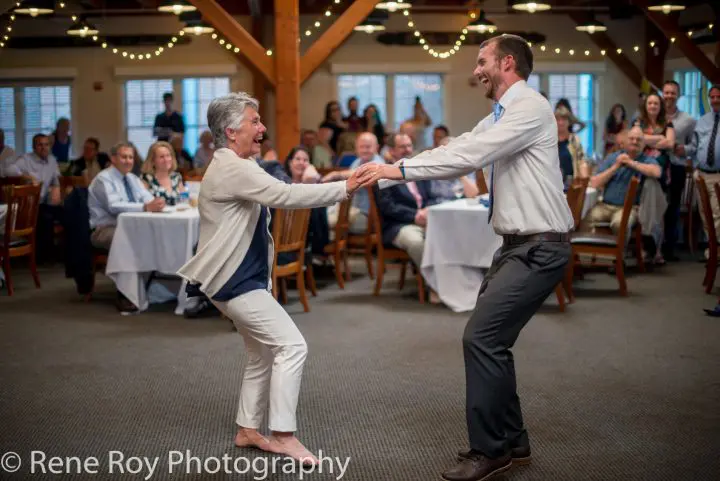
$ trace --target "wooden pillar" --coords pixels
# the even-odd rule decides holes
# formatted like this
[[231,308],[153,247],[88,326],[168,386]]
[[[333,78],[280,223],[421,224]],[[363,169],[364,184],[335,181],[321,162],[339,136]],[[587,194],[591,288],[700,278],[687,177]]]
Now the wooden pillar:
[[[665,36],[655,24],[646,18],[645,21],[645,43],[643,47],[645,54],[645,77],[654,85],[659,88],[663,85],[665,73],[665,60],[669,44],[668,40]],[[649,42],[654,42],[652,47]]]
[[275,38],[274,58],[275,56],[276,92],[275,101],[276,149],[280,160],[284,159],[293,146],[299,144],[300,130],[299,112],[300,108],[300,71],[299,34],[299,0],[275,0],[275,26],[274,30]]

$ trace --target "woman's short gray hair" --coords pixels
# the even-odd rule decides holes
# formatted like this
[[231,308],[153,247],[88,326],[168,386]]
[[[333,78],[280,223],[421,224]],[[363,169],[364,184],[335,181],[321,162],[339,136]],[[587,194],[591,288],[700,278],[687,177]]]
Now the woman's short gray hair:
[[208,107],[207,114],[208,125],[213,137],[214,144],[216,148],[226,147],[228,142],[225,132],[226,128],[238,129],[243,119],[246,107],[251,107],[258,111],[259,105],[259,101],[244,92],[237,92],[213,99]]

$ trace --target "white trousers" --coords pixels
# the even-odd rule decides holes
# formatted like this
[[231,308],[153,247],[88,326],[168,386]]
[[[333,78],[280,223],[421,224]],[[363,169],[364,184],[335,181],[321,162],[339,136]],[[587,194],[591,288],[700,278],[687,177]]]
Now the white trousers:
[[307,353],[307,345],[301,333],[287,313],[267,290],[254,290],[226,302],[213,301],[220,311],[231,319],[244,339],[247,353],[247,361],[243,375],[237,418],[237,424],[242,427],[260,429],[269,403],[268,426],[270,430],[282,432],[296,432],[296,412],[303,368]]
[[417,224],[412,224],[402,226],[393,240],[393,245],[401,249],[406,251],[419,270],[422,265],[422,261],[425,241],[425,229]]

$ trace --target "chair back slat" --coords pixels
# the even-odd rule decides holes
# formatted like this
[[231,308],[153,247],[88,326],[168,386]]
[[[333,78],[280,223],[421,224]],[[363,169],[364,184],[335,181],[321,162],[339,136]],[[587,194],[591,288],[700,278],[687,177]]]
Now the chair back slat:
[[80,187],[88,187],[88,179],[84,176],[60,176],[59,180],[62,200],[75,188]]
[[277,209],[275,212],[273,222],[273,238],[275,245],[275,252],[294,252],[292,251],[304,252],[308,229],[311,209],[297,209],[293,210]]
[[4,186],[15,186],[30,185],[36,183],[34,179],[30,176],[12,176],[0,177],[0,201],[7,202],[4,193]]
[[483,170],[479,169],[476,173],[476,185],[480,195],[488,194],[489,191]]
[[698,176],[696,180],[698,194],[699,198],[700,208],[706,221],[706,225],[709,241],[712,245],[717,245],[717,234],[713,220],[712,207],[710,202],[709,193],[705,180],[702,176]]
[[338,243],[347,239],[349,234],[349,228],[350,224],[349,217],[350,208],[352,203],[352,197],[340,203],[338,209],[338,216],[335,228],[335,242]]
[[633,206],[634,206],[640,181],[637,177],[633,177],[627,190],[624,201],[623,210],[620,227],[617,236],[617,246],[625,246],[625,242],[627,238],[628,227],[629,229],[628,223]]
[[580,219],[582,211],[582,202],[579,197],[584,197],[584,191],[581,185],[576,185],[571,185],[566,194],[567,202],[572,214],[574,222],[574,228],[576,231],[579,227],[581,219]]
[[3,186],[4,199],[7,201],[7,209],[5,223],[5,243],[9,246],[10,239],[14,237],[30,237],[34,235],[38,215],[41,186],[38,184],[18,186]]

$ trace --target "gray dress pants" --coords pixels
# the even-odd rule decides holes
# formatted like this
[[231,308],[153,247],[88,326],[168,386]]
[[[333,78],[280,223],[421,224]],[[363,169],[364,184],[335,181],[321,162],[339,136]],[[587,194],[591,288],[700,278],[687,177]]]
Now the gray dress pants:
[[466,411],[470,448],[490,458],[502,457],[513,447],[530,444],[524,427],[519,399],[516,390],[516,379],[513,356],[511,350],[521,330],[563,278],[571,253],[570,243],[541,241],[510,245],[505,244],[496,252],[493,262],[482,283],[475,309],[466,327],[463,338],[463,346],[466,375]]

